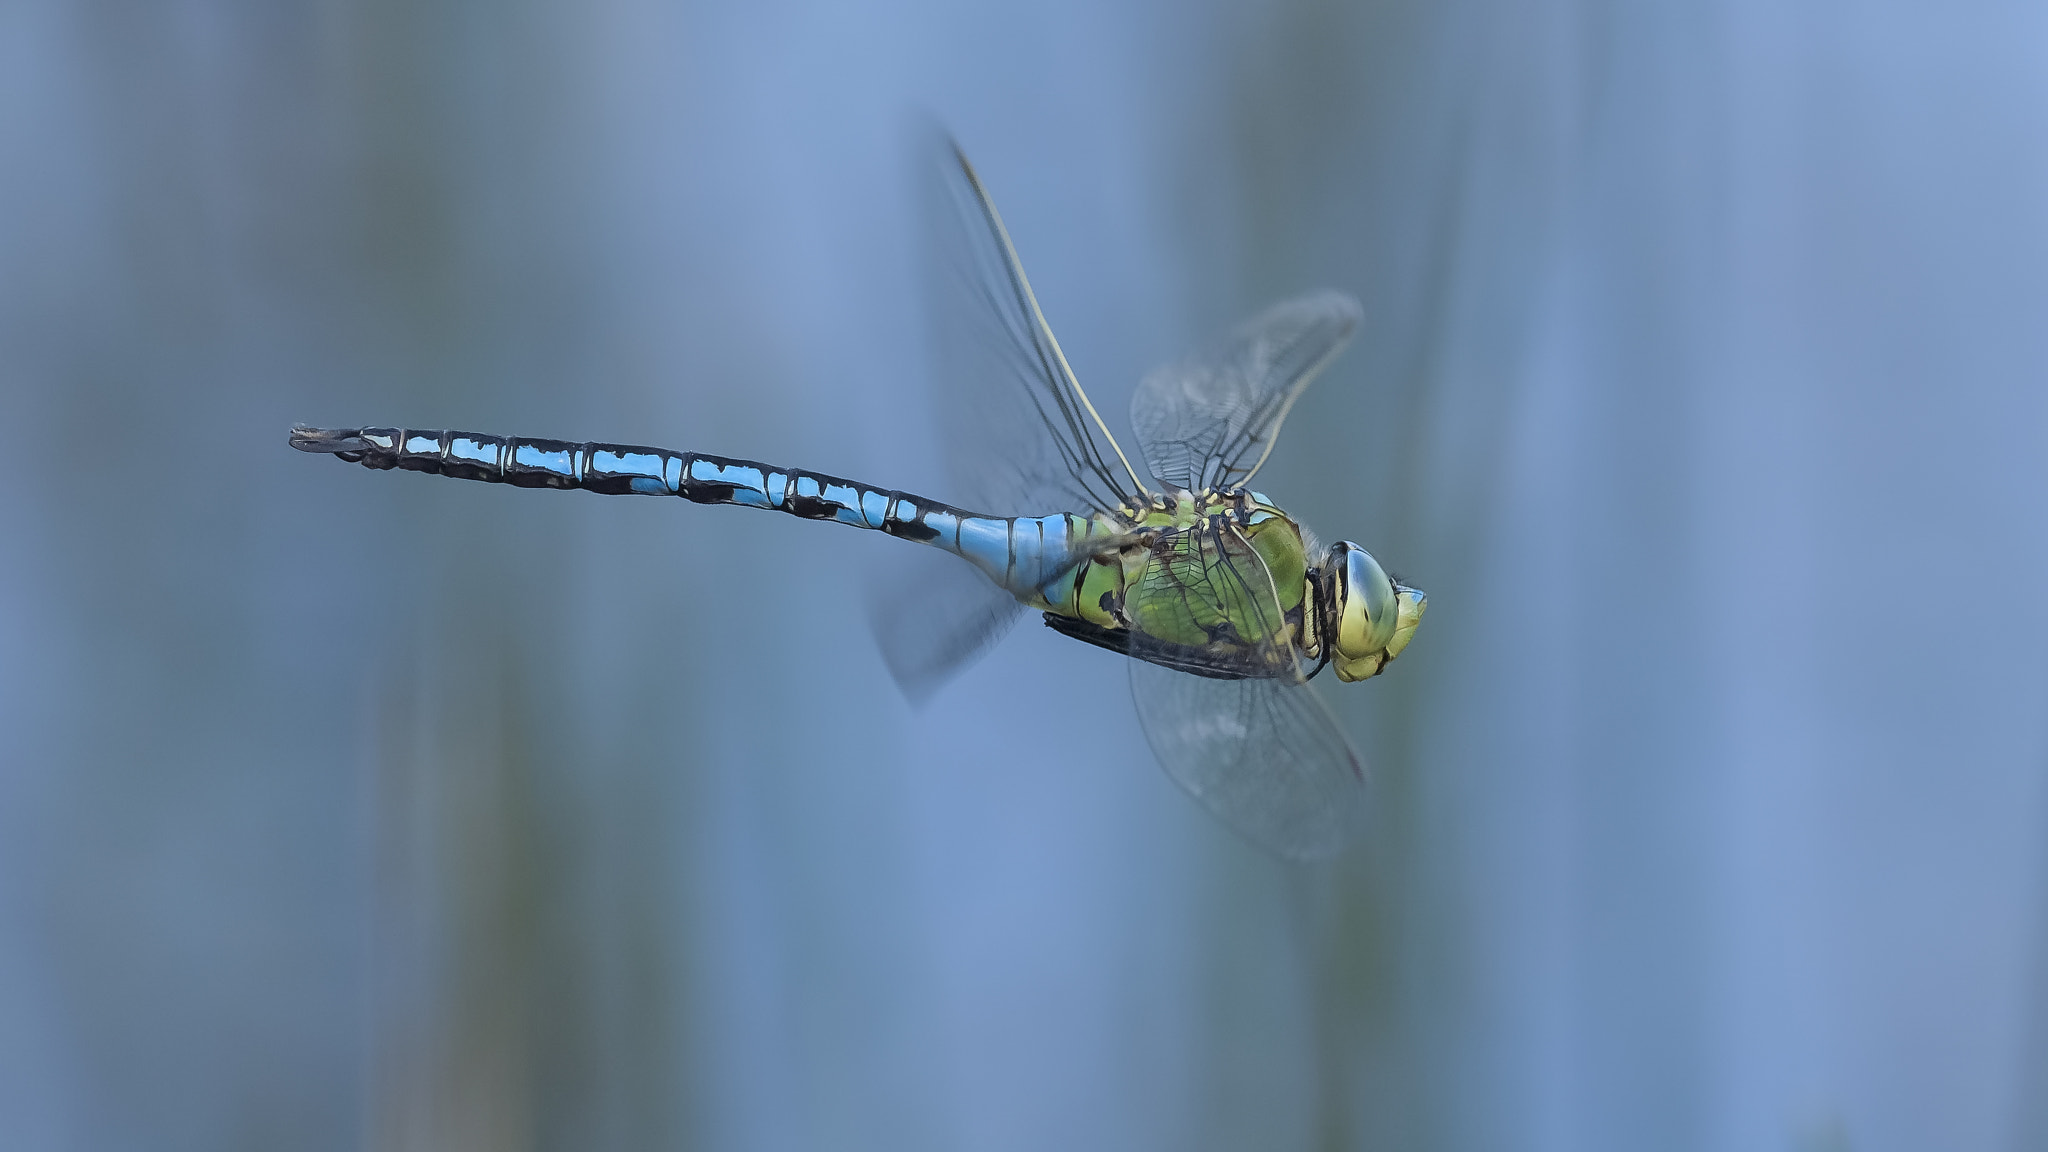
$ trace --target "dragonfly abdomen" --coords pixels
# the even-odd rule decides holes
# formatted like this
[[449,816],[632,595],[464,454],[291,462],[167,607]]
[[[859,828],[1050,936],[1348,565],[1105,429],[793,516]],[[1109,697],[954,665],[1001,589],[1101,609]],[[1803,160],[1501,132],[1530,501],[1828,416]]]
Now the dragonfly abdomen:
[[703,504],[727,504],[778,511],[805,519],[829,521],[880,532],[947,550],[973,563],[998,584],[1024,598],[1069,566],[1072,543],[1110,530],[1087,518],[1068,514],[1015,518],[982,516],[907,493],[870,486],[832,476],[745,460],[642,446],[380,427],[326,430],[297,425],[289,438],[294,449],[331,455],[375,469],[399,469],[530,488],[579,489],[611,495],[672,495]]

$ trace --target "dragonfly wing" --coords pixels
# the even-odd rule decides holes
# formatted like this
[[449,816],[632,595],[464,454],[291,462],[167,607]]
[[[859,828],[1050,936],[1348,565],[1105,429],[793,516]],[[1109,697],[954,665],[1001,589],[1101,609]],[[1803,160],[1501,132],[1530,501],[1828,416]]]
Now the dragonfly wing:
[[1131,417],[1138,444],[1153,475],[1166,484],[1195,491],[1233,488],[1247,483],[1263,463],[1294,400],[1350,339],[1363,314],[1356,300],[1339,292],[1322,292],[1283,302],[1245,323],[1221,344],[1149,373],[1133,397]]
[[1008,515],[1111,509],[1130,502],[1143,488],[1070,368],[1040,308],[999,213],[971,164],[953,141],[934,131],[921,151],[930,235],[932,310],[941,428],[961,497],[985,514]]
[[894,679],[913,705],[922,705],[951,676],[976,660],[1005,635],[1021,616],[1023,605],[977,570],[947,553],[905,549],[871,591],[869,615],[879,649]]
[[1293,860],[1325,860],[1341,851],[1354,832],[1364,807],[1364,771],[1362,763],[1309,683],[1276,678],[1214,679],[1133,659],[1129,672],[1134,702],[1149,743],[1167,775],[1234,830],[1269,851]]
[[1312,669],[1302,657],[1272,573],[1248,539],[1227,526],[1209,525],[1159,539],[1127,600],[1131,686],[1136,709],[1157,758],[1171,777],[1227,823],[1259,845],[1288,858],[1316,860],[1342,849],[1362,804],[1362,764],[1306,680]]
[[1264,562],[1243,536],[1228,526],[1205,525],[1161,537],[1127,594],[1124,608],[1133,623],[1135,653],[1153,647],[1175,650],[1177,659],[1164,662],[1186,664],[1186,649],[1200,649],[1208,653],[1202,661],[1227,670],[1232,660],[1242,660],[1249,675],[1270,675],[1290,661],[1293,646],[1274,580]]
[[[944,496],[980,514],[1003,516],[1096,511],[1130,503],[1142,488],[1072,372],[1037,302],[1000,215],[974,169],[954,142],[933,129],[919,148],[928,235],[927,254],[939,430],[955,488]],[[934,553],[904,557],[874,591],[870,616],[886,663],[909,699],[919,703],[1004,634],[1023,610],[1016,600],[958,559]]]

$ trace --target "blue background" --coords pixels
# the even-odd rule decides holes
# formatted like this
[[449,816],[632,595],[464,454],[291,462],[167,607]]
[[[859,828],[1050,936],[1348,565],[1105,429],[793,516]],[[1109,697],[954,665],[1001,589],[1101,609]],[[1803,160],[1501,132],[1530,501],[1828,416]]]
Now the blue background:
[[[2048,5],[1799,1],[720,5],[641,1],[12,3],[0,8],[0,1144],[19,1149],[1039,1149],[2022,1150],[2048,1145]],[[1114,660],[1030,625],[915,712],[881,669],[861,601],[894,541],[736,511],[369,474],[287,450],[293,420],[635,441],[794,464],[944,497],[908,147],[924,114],[951,125],[984,171],[1080,376],[1118,416],[1141,373],[1279,297],[1334,286],[1365,303],[1358,341],[1301,403],[1260,486],[1326,536],[1359,539],[1432,597],[1428,624],[1388,677],[1328,694],[1376,773],[1370,835],[1332,868],[1291,869],[1246,848],[1174,789],[1148,756]]]

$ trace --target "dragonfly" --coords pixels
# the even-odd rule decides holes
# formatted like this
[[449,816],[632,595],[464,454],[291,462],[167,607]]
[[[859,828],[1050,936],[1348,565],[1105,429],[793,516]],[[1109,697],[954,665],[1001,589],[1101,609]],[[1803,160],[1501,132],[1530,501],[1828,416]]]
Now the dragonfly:
[[1151,482],[1141,475],[1080,384],[1038,302],[1003,219],[967,156],[950,139],[933,148],[938,298],[956,315],[939,332],[952,421],[945,438],[975,509],[821,473],[702,453],[633,445],[379,427],[291,428],[289,446],[382,470],[396,469],[522,487],[655,496],[755,508],[873,531],[925,546],[939,567],[900,584],[876,631],[884,659],[912,699],[919,699],[995,643],[1024,612],[1036,611],[1055,632],[1126,657],[1133,708],[1156,758],[1171,778],[1237,833],[1281,857],[1315,861],[1339,854],[1360,823],[1367,781],[1363,762],[1309,682],[1328,666],[1343,683],[1375,678],[1407,648],[1426,609],[1426,594],[1395,580],[1365,548],[1345,540],[1326,547],[1251,483],[1270,457],[1280,428],[1304,390],[1348,342],[1362,316],[1355,299],[1330,291],[1285,301],[1244,323],[1224,340],[1146,375],[1134,394],[1129,418]]

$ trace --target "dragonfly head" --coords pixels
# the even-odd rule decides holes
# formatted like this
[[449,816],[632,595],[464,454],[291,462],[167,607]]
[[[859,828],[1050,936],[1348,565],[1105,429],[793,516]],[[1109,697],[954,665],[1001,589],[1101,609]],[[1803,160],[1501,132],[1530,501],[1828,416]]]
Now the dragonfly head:
[[1427,605],[1424,592],[1395,583],[1367,550],[1355,544],[1341,541],[1332,548],[1327,566],[1333,577],[1334,652],[1331,659],[1340,680],[1351,683],[1377,674],[1408,645]]

